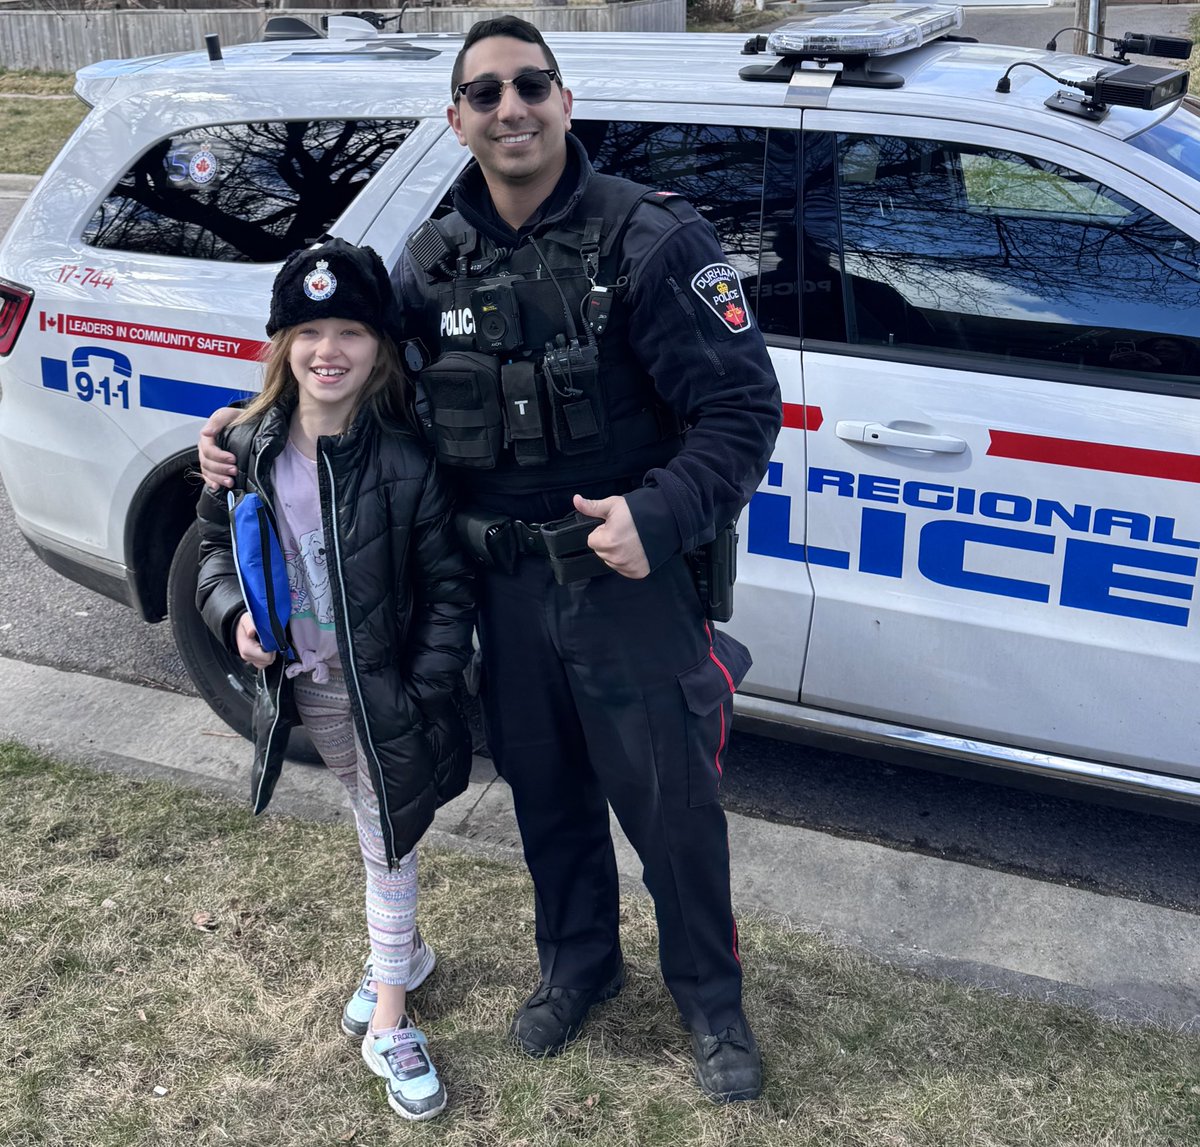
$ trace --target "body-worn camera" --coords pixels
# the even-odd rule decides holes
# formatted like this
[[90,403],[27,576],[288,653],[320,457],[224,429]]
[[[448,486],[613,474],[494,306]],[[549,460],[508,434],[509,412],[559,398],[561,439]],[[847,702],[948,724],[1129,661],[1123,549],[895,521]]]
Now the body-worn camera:
[[523,276],[501,276],[483,280],[471,293],[470,306],[474,320],[476,346],[479,351],[500,354],[510,353],[521,347],[523,343],[518,302],[513,284]]

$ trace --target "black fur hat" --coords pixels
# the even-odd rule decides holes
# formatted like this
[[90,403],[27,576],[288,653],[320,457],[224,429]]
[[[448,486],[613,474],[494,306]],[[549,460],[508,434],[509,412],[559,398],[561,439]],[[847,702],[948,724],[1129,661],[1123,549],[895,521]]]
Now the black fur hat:
[[293,325],[325,318],[353,319],[368,325],[381,335],[386,334],[399,344],[401,340],[399,311],[387,272],[378,254],[371,247],[357,247],[340,238],[333,238],[316,246],[293,253],[286,261],[274,280],[267,330],[268,337]]

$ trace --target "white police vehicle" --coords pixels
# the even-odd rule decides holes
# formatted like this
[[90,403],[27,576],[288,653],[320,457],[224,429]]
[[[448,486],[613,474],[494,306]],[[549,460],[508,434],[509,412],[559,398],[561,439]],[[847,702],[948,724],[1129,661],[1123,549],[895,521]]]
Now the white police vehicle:
[[[549,38],[575,96],[574,127],[601,169],[686,194],[715,226],[746,287],[782,381],[785,425],[768,472],[742,519],[734,631],[756,658],[739,698],[741,714],[792,728],[1200,802],[1200,118],[1181,71],[1127,64],[1131,51],[1184,57],[1187,41],[1126,36],[1105,59],[956,41],[959,9],[872,7],[752,39],[713,35],[555,35]],[[410,230],[438,208],[466,158],[444,117],[455,35],[379,35],[368,23],[333,19],[333,33],[181,55],[97,64],[79,72],[77,92],[93,109],[35,190],[0,248],[0,469],[21,530],[48,565],[156,620],[169,614],[186,664],[203,696],[235,727],[245,730],[250,706],[239,664],[213,644],[195,613],[194,450],[201,417],[255,385],[270,283],[286,254],[327,231],[374,246],[391,265]]]

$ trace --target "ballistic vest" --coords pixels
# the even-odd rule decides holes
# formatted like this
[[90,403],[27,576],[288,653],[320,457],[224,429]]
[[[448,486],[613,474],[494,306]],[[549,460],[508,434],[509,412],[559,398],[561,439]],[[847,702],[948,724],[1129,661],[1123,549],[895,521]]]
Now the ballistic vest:
[[569,215],[511,248],[499,248],[456,213],[423,224],[408,240],[409,257],[425,277],[425,331],[437,333],[431,361],[419,378],[429,409],[438,461],[456,470],[456,483],[465,494],[512,494],[613,479],[615,494],[639,485],[646,471],[669,460],[677,452],[682,425],[659,401],[649,376],[634,359],[629,346],[629,313],[624,297],[628,284],[619,274],[621,242],[630,216],[644,200],[673,211],[672,199],[625,180],[593,174]]

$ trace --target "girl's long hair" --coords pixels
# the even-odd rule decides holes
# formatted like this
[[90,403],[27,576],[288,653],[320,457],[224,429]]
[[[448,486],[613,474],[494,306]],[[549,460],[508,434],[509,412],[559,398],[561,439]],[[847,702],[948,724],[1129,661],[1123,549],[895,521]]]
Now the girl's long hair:
[[[369,408],[380,423],[397,422],[413,423],[410,395],[411,387],[402,365],[401,357],[392,339],[367,324],[362,324],[378,341],[375,364],[347,420],[348,428],[365,405]],[[266,345],[262,357],[264,366],[262,389],[240,412],[233,424],[237,425],[259,418],[282,400],[298,395],[298,383],[290,367],[290,352],[300,326],[292,326],[276,332]]]

